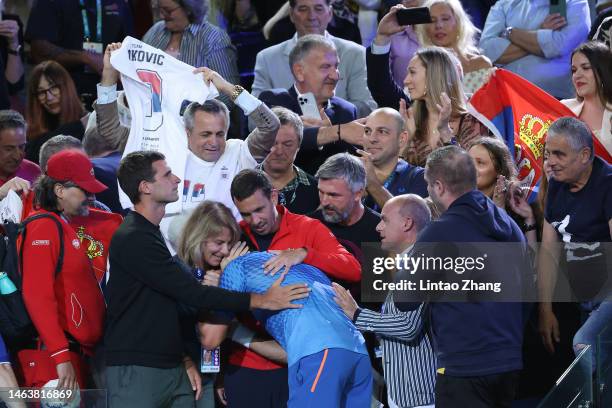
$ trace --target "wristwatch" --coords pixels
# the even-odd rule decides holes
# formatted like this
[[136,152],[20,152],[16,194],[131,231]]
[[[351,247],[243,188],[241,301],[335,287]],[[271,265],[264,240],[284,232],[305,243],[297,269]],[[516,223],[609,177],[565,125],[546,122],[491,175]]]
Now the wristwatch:
[[14,49],[8,48],[7,51],[8,54],[19,56],[20,55],[20,51],[22,47],[22,45],[20,44]]
[[238,85],[234,85],[234,88],[231,94],[231,100],[234,101],[235,101],[240,94],[244,91],[244,88],[242,86]]
[[535,223],[531,224],[523,223],[522,228],[521,228],[523,232],[528,232],[534,230],[536,230],[537,226],[537,224]]
[[500,37],[505,39],[509,39],[513,29],[513,27],[509,26],[511,27],[507,27],[500,35]]

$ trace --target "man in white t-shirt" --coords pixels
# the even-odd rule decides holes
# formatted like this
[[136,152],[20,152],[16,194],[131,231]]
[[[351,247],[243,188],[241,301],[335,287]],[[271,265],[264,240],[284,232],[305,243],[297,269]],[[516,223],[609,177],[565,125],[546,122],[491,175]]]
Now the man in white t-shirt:
[[[244,141],[236,139],[225,140],[229,126],[229,111],[223,103],[216,100],[209,100],[202,104],[193,103],[188,106],[183,114],[189,150],[186,165],[182,196],[182,212],[189,211],[205,199],[222,202],[231,209],[236,218],[241,219],[230,195],[229,188],[234,175],[244,168],[253,168],[264,160],[272,149],[280,123],[275,114],[262,102],[238,85],[233,85],[226,81],[217,73],[207,68],[198,68],[195,72],[202,72],[205,81],[214,84],[221,94],[229,96],[257,126]],[[110,63],[110,53],[122,45],[116,43],[107,46],[101,82],[98,86],[98,97],[96,108],[99,137],[116,141],[128,137],[130,126],[122,126],[117,116],[116,102],[117,98],[116,85],[120,74]],[[175,214],[166,214],[161,224],[161,229],[167,239],[169,224]]]

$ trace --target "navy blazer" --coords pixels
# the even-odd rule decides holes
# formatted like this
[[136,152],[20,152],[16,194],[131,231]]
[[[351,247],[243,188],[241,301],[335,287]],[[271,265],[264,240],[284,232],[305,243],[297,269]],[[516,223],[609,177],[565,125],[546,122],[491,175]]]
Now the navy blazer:
[[372,95],[379,107],[390,107],[399,111],[399,100],[404,99],[409,107],[411,103],[410,98],[406,95],[401,87],[396,84],[392,77],[389,59],[391,53],[379,54],[373,54],[370,46],[366,50],[367,78],[367,83]]
[[[304,128],[304,135],[295,164],[311,175],[314,175],[321,164],[329,157],[337,153],[346,152],[353,152],[355,148],[351,144],[344,142],[336,142],[325,145],[322,149],[318,149],[317,142],[318,127]],[[285,107],[301,116],[303,114],[297,98],[298,98],[295,88],[293,86],[288,89],[275,89],[263,91],[258,98],[270,107],[279,106]],[[332,124],[344,124],[357,119],[357,109],[353,104],[339,97],[332,97],[329,101],[329,105],[325,112],[329,118]]]

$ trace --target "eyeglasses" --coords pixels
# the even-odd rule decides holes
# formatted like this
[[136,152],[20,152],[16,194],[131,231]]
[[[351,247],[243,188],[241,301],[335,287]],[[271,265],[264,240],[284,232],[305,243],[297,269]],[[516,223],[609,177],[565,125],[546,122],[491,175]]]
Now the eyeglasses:
[[173,12],[182,7],[180,6],[178,6],[172,9],[160,8],[159,9],[160,14],[167,16],[171,16]]
[[48,93],[50,93],[52,97],[57,97],[59,96],[61,91],[59,86],[57,85],[53,85],[49,87],[49,88],[36,91],[36,95],[39,100],[44,100],[48,97]]

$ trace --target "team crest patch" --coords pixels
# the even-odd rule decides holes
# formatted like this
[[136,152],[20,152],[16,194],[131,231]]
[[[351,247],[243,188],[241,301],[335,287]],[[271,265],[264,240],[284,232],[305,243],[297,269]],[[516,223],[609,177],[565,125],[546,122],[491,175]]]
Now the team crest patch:
[[79,249],[80,247],[80,243],[78,239],[73,239],[72,242],[72,244],[75,249]]

